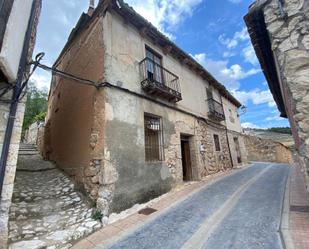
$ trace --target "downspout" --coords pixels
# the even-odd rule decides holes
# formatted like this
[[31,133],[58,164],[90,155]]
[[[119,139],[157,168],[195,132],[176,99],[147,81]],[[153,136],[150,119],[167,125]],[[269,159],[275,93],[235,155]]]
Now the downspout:
[[18,100],[22,86],[22,83],[27,64],[28,54],[32,31],[36,15],[36,8],[40,0],[33,0],[30,18],[29,19],[27,31],[25,36],[23,48],[20,60],[18,73],[17,77],[17,81],[13,91],[12,102],[10,109],[6,130],[4,138],[3,144],[0,161],[0,198],[2,195],[2,191],[4,180],[6,167],[9,151],[16,115],[18,104]]

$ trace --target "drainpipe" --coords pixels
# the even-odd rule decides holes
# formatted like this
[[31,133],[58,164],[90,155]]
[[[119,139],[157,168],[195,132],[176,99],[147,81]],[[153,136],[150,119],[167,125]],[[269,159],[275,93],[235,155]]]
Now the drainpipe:
[[1,198],[3,185],[5,175],[5,171],[8,157],[9,151],[16,115],[18,104],[18,99],[20,95],[20,92],[22,88],[22,83],[25,71],[27,66],[28,52],[31,39],[32,29],[35,20],[36,8],[38,5],[40,0],[33,0],[30,18],[29,17],[28,27],[26,32],[24,41],[23,48],[19,64],[19,68],[17,77],[17,81],[13,91],[12,102],[10,109],[6,130],[4,138],[3,144],[0,161],[0,196]]

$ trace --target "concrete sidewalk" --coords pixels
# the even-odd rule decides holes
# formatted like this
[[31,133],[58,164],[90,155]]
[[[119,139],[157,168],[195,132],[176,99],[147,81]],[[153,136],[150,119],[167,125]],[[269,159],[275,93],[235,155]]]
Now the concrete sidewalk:
[[295,249],[309,249],[309,193],[305,189],[305,182],[301,170],[299,166],[295,165],[296,166],[292,167],[290,179],[290,199],[289,222],[289,227],[291,238],[293,242]]

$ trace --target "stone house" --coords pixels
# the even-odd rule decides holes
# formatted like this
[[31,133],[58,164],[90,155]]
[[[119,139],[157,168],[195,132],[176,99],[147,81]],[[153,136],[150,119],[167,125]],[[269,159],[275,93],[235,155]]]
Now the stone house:
[[309,187],[309,82],[309,2],[305,0],[283,0],[279,1],[275,0],[260,0],[251,5],[249,9],[249,13],[244,17],[256,53],[268,83],[268,84],[282,117],[288,118],[292,131],[298,155],[299,162],[303,167],[308,189]]
[[74,178],[90,195],[104,215],[126,209],[137,203],[144,202],[168,191],[174,186],[185,181],[197,181],[208,175],[246,163],[246,152],[241,135],[242,131],[237,110],[242,105],[223,86],[189,55],[182,50],[130,7],[122,1],[108,1],[102,0],[95,9],[91,5],[88,12],[84,13],[73,30],[64,48],[53,66],[56,69],[87,80],[83,82],[57,74],[53,75],[49,96],[49,102],[45,128],[44,155],[47,159],[55,161],[58,166]]
[[25,105],[22,98],[23,94],[22,84],[29,71],[29,66],[28,62],[31,60],[35,39],[37,25],[41,7],[41,0],[31,0],[27,1],[21,0],[2,0],[0,3],[0,153],[1,151],[0,165],[0,249],[6,248],[8,236],[8,215],[11,204],[17,159],[22,127]]

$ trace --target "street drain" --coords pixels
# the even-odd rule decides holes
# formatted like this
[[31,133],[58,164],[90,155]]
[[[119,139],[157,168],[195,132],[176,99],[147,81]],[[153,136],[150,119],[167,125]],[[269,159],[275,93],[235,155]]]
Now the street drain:
[[141,209],[139,212],[138,210],[138,214],[149,215],[157,211],[157,210],[152,208],[146,207],[148,208]]
[[290,211],[298,212],[302,212],[309,213],[309,206],[301,206],[291,205],[290,207]]

